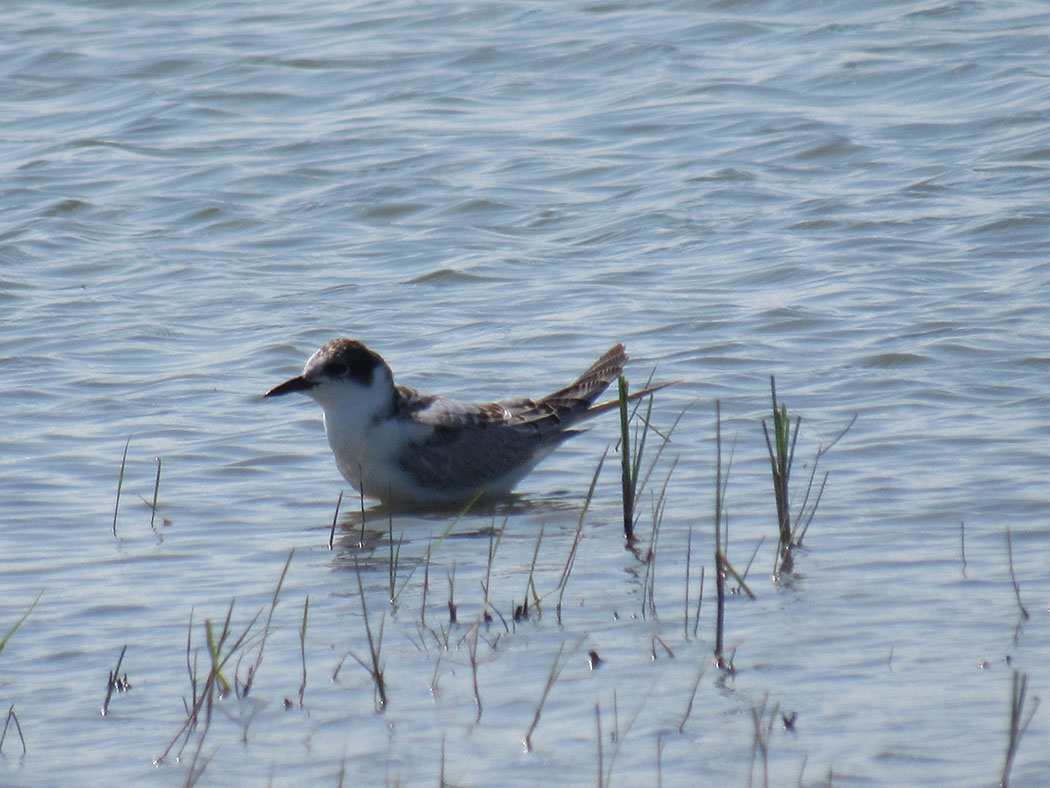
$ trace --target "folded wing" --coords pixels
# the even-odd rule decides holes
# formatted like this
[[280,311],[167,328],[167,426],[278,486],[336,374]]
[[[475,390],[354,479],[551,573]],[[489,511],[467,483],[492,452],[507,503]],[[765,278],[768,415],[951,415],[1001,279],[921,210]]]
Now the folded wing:
[[503,491],[489,488],[493,483],[503,488],[517,481],[559,444],[580,431],[568,429],[572,424],[585,416],[595,400],[622,371],[628,355],[622,345],[615,345],[570,385],[538,400],[520,398],[485,404],[463,404],[436,397],[423,397],[408,389],[400,389],[401,407],[419,424],[432,427],[427,438],[408,445],[398,460],[403,468],[427,487],[453,495],[468,490]]

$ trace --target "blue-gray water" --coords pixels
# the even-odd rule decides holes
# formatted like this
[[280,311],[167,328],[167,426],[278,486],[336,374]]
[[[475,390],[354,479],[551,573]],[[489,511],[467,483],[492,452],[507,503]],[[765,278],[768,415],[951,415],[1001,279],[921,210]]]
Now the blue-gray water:
[[[1050,210],[1050,13],[1042,2],[474,3],[64,2],[5,2],[0,38],[0,637],[41,597],[0,653],[0,715],[13,706],[27,751],[10,723],[1,749],[0,785],[438,785],[536,785],[608,784],[747,785],[760,713],[771,785],[995,786],[1006,749],[1012,670],[1027,673],[1031,724],[1015,758],[1012,786],[1048,784],[1047,710],[1050,576]],[[657,493],[671,471],[656,551],[654,618],[644,605],[645,565],[623,548],[616,449],[599,477],[558,622],[556,589],[598,458],[616,439],[615,415],[596,423],[525,480],[517,506],[464,518],[442,542],[449,518],[370,515],[361,548],[357,501],[335,471],[313,402],[258,396],[293,373],[322,341],[345,333],[383,353],[402,383],[466,399],[544,393],[568,381],[617,340],[631,350],[630,380],[683,380],[656,400],[653,423],[664,430],[685,410],[642,499],[639,535],[647,548]],[[857,420],[819,465],[831,475],[792,578],[772,582],[775,516],[762,428],[772,373],[790,412],[803,415],[795,475],[798,505],[815,451]],[[233,633],[262,631],[284,563],[295,548],[265,644],[254,639],[223,672],[231,682],[264,654],[247,698],[228,697],[160,766],[151,765],[180,730],[192,695],[187,658],[206,674],[205,619],[216,634],[234,598]],[[731,562],[747,574],[757,599],[728,598],[726,639],[737,673],[727,676],[711,664],[714,633],[713,534],[715,399],[722,408]],[[390,702],[377,713],[370,675],[347,652],[369,661],[356,562],[381,650]],[[684,618],[687,549],[693,612],[702,566],[707,576],[697,638]],[[514,623],[542,532],[533,579],[543,612]],[[131,690],[114,694],[102,719],[107,677],[122,649]],[[522,744],[559,653],[563,663],[526,752]],[[399,543],[396,609],[389,602],[390,532]],[[1006,550],[1009,527],[1018,592],[1031,617],[1021,623]],[[347,490],[333,551],[326,544],[339,490]],[[131,437],[114,537],[113,513],[123,446]],[[309,596],[304,704],[299,631]],[[475,630],[487,582],[495,616]],[[158,457],[162,460],[157,518],[150,524]],[[452,580],[459,622],[448,620]],[[798,714],[789,731],[777,709]]]

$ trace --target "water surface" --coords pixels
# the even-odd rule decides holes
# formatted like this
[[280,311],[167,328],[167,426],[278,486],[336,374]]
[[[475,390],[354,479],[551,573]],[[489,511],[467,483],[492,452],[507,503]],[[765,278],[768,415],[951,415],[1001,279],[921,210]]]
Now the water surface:
[[[645,3],[314,3],[8,3],[4,11],[0,130],[0,634],[41,598],[0,654],[0,713],[14,705],[27,752],[9,727],[0,758],[2,785],[417,785],[512,785],[609,783],[747,785],[758,713],[767,727],[769,784],[993,786],[1003,769],[1013,670],[1028,675],[1028,710],[1047,692],[1048,460],[1050,249],[1047,12],[1041,3]],[[648,605],[645,564],[623,546],[616,449],[599,475],[558,619],[556,590],[599,457],[616,441],[615,417],[598,422],[526,478],[514,505],[451,519],[367,511],[363,536],[358,502],[335,471],[313,403],[260,398],[334,335],[356,336],[384,356],[404,384],[471,400],[547,392],[569,381],[615,341],[628,344],[632,386],[650,377],[684,382],[656,398],[653,423],[665,430],[683,413],[641,501],[641,554],[649,547],[655,502],[669,473]],[[791,413],[803,416],[796,462],[797,506],[816,450],[857,420],[819,465],[830,479],[792,576],[774,583],[775,512],[760,420],[768,414],[770,374]],[[232,630],[262,632],[284,564],[294,548],[265,644],[255,639],[224,675],[242,680],[263,651],[248,697],[222,699],[176,757],[153,766],[185,721],[192,663],[207,664],[206,619],[217,633],[234,599]],[[736,673],[713,666],[715,400],[722,406],[731,559],[758,598],[729,596],[726,637]],[[1049,775],[1046,708],[1037,709],[1014,764],[1012,785],[1044,786]],[[369,661],[358,574],[375,636],[381,626],[388,706],[377,712],[373,680],[348,652]],[[107,677],[123,647],[130,691],[115,694],[103,719]],[[522,745],[554,665],[560,666],[527,751]],[[515,622],[531,576],[543,608]],[[1030,616],[1021,621],[1007,555],[1008,528],[1019,595]],[[119,509],[113,513],[122,453],[130,437]],[[327,545],[338,493],[345,491],[332,550]],[[702,566],[705,596],[695,637],[692,628]],[[159,457],[162,464],[156,516],[150,520]],[[390,604],[391,536],[398,565]]]

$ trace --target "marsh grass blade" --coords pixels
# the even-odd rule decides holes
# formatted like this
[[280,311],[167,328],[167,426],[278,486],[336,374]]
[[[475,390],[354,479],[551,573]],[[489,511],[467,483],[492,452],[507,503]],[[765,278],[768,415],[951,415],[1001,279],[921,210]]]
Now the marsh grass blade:
[[603,741],[600,709],[600,705],[595,703],[596,734],[597,746],[597,757],[598,777],[597,784],[598,788],[602,788],[605,784],[604,775],[603,750]]
[[[205,619],[206,649],[210,663],[207,675],[201,683],[197,667],[197,653],[193,649],[193,613],[191,609],[186,642],[186,664],[191,685],[191,703],[185,703],[186,718],[163,752],[154,761],[155,766],[164,761],[179,740],[184,739],[179,751],[179,758],[193,730],[197,728],[201,713],[204,712],[204,727],[200,733],[196,752],[198,756],[210,726],[212,709],[217,692],[220,698],[234,691],[239,685],[237,674],[241,660],[251,648],[258,644],[258,651],[254,665],[249,668],[247,681],[239,687],[239,697],[246,697],[261,662],[266,639],[271,627],[272,617],[294,553],[293,549],[286,560],[274,591],[264,631],[256,635],[255,627],[263,612],[261,607],[236,638],[231,625],[236,599],[231,600],[224,620],[217,634],[212,619]],[[232,686],[223,672],[235,656],[234,682]],[[194,783],[199,775],[195,777],[191,766],[190,776]]]
[[300,648],[302,672],[302,678],[298,694],[298,704],[301,709],[304,703],[304,696],[307,680],[307,670],[305,652],[305,642],[307,629],[309,605],[310,598],[308,594],[305,598],[301,625],[299,632]]
[[192,731],[198,724],[201,712],[205,712],[205,721],[198,746],[198,753],[210,725],[212,708],[217,691],[221,697],[231,692],[231,685],[222,672],[232,658],[244,649],[262,612],[258,611],[241,633],[230,641],[232,635],[231,622],[235,603],[232,599],[221,629],[217,636],[211,619],[205,619],[206,647],[211,665],[202,685],[196,671],[196,658],[191,665],[189,658],[192,646],[192,612],[187,642],[187,665],[189,669],[193,698],[192,703],[186,706],[186,718],[163,752],[153,761],[157,765],[164,760],[178,741],[185,735],[183,743],[184,748]]
[[389,546],[388,579],[389,603],[396,613],[397,607],[398,591],[396,585],[401,546],[401,539],[399,538],[396,544],[396,550],[393,532],[393,515],[391,511],[388,517],[388,538]]
[[22,615],[8,630],[0,641],[0,651],[1,653],[11,638],[29,616],[39,601],[43,593],[42,589],[37,595],[33,601]]
[[565,642],[561,643],[550,670],[531,724],[524,738],[526,751],[532,752],[531,737],[539,723],[543,707],[554,684],[565,666],[582,644],[587,635],[583,635],[578,638],[563,662],[562,657],[565,647]]
[[[538,534],[524,590],[524,597],[522,603],[514,606],[513,617],[515,622],[528,619],[530,607],[535,607],[540,614],[540,598],[535,585],[535,570],[545,531],[545,524],[541,524]],[[533,596],[533,602],[528,601],[530,592]]]
[[161,478],[162,459],[157,456],[157,469],[155,481],[155,486],[151,506],[150,504],[151,512],[150,527],[155,531],[155,520],[158,503],[160,478]]
[[1021,741],[1039,705],[1039,699],[1035,696],[1033,704],[1026,717],[1023,712],[1026,700],[1028,675],[1014,668],[1012,675],[1012,683],[1010,707],[1010,715],[1007,746],[1002,774],[999,783],[1000,788],[1009,788],[1010,773]]
[[790,481],[793,461],[801,424],[801,416],[796,416],[793,423],[785,404],[777,398],[775,379],[771,374],[770,381],[773,433],[771,437],[766,420],[761,421],[769,456],[778,523],[778,545],[773,571],[774,578],[793,571],[794,549],[801,546],[821,501],[829,473],[825,473],[814,490],[820,460],[849,430],[857,420],[856,414],[844,429],[826,445],[821,445],[816,452],[803,499],[796,512],[793,516],[790,509]]
[[378,638],[374,637],[369,621],[366,601],[360,567],[355,557],[355,570],[357,578],[360,599],[369,648],[370,664],[361,659],[351,652],[351,656],[370,674],[374,682],[377,699],[377,710],[384,711],[388,703],[387,696],[384,669],[381,663],[381,653],[385,616],[381,620]]
[[720,408],[720,401],[716,400],[716,480],[714,523],[715,540],[716,600],[716,639],[714,649],[714,655],[718,666],[723,667],[725,593],[725,573],[721,534],[722,530],[724,487],[722,477],[722,446]]
[[[456,526],[468,513],[480,498],[483,492],[479,492],[450,522],[438,538],[431,540],[424,558],[425,573],[424,586],[423,611],[420,618],[425,621],[425,611],[426,595],[429,584],[429,570],[433,553],[440,547]],[[396,608],[396,603],[418,567],[418,562],[410,568],[400,586],[393,595],[393,604]],[[395,562],[399,557],[399,548],[395,558]]]
[[706,670],[706,665],[703,665],[698,672],[696,679],[692,688],[687,706],[677,729],[679,734],[683,733],[686,724],[691,714],[696,694],[700,683]]
[[766,420],[761,420],[769,456],[778,522],[778,556],[774,574],[791,571],[793,561],[791,550],[793,546],[789,494],[789,481],[795,446],[801,421],[800,417],[795,419],[794,434],[791,433],[792,420],[787,413],[786,405],[778,403],[774,377],[770,376],[772,407],[773,436],[771,439]]
[[[335,509],[328,542],[328,549],[331,550],[334,548],[334,537],[338,521],[338,517],[343,496],[343,491],[340,490]],[[363,521],[363,513],[362,515],[362,523]]]
[[579,546],[582,539],[583,527],[590,504],[592,500],[600,472],[608,453],[608,447],[601,457],[594,473],[578,519],[577,525],[572,544],[568,553],[564,567],[556,588],[558,592],[558,598],[556,606],[556,614],[559,625],[562,621],[561,611],[564,593],[574,566]]
[[753,727],[753,739],[751,753],[751,760],[748,778],[748,788],[752,786],[755,767],[756,754],[761,756],[762,776],[762,782],[763,788],[769,788],[769,775],[768,756],[770,739],[779,709],[779,704],[775,704],[767,713],[768,693],[763,699],[760,705],[752,705],[751,712]]
[[126,466],[126,461],[131,438],[129,436],[124,446],[118,481],[114,509],[112,531],[114,538],[117,536],[117,523],[119,507]]
[[[623,512],[623,529],[627,548],[633,550],[635,546],[635,535],[638,519],[637,508],[642,492],[647,486],[649,479],[685,410],[680,413],[666,434],[652,424],[652,411],[654,403],[654,393],[677,382],[651,386],[652,374],[641,391],[630,394],[627,379],[621,375],[618,379],[618,399],[600,407],[617,406],[620,414],[620,436],[618,444],[621,458],[621,493]],[[643,458],[650,431],[663,440],[644,474],[642,474]],[[631,424],[637,418],[642,422],[631,430]],[[644,415],[639,414],[643,400],[646,404]],[[632,402],[636,403],[629,413],[628,405]]]
[[112,695],[115,689],[119,689],[127,685],[126,679],[122,682],[120,678],[120,669],[128,646],[125,644],[122,649],[118,658],[115,668],[110,672],[107,684],[107,689],[106,696],[100,714],[104,717],[108,715],[109,707]]
[[647,614],[655,619],[657,615],[655,600],[656,570],[656,563],[659,535],[665,509],[666,495],[667,488],[678,461],[677,457],[672,463],[658,495],[653,504],[652,519],[652,527],[649,547],[646,557],[646,572],[643,581],[642,607],[643,619]]
[[254,664],[249,667],[247,678],[238,693],[241,697],[247,697],[255,677],[262,662],[266,643],[271,627],[273,615],[279,600],[279,595],[288,572],[290,565],[295,553],[294,547],[290,552],[283,567],[271,599],[266,621],[259,643],[257,655]]
[[27,748],[21,727],[17,716],[14,710],[14,705],[12,702],[6,715],[3,729],[0,733],[0,754],[3,754],[3,745],[10,725],[13,721],[21,743],[23,756],[27,754]]
[[621,375],[618,380],[620,425],[621,429],[620,442],[621,468],[621,482],[624,536],[629,543],[634,540],[634,512],[636,476],[636,469],[632,460],[628,412],[627,408],[628,394],[628,384],[626,378]]

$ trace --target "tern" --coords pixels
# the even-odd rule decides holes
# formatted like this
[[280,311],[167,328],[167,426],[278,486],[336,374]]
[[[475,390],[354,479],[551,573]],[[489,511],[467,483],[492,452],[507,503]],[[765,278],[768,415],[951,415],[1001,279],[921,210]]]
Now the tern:
[[[564,441],[583,431],[571,428],[580,421],[618,406],[616,401],[594,406],[595,399],[621,374],[628,357],[623,344],[613,346],[571,384],[540,399],[515,398],[484,404],[463,403],[396,385],[389,365],[377,354],[355,339],[340,338],[327,342],[309,358],[301,374],[269,390],[265,398],[298,392],[306,394],[323,407],[325,431],[340,473],[357,491],[390,505],[417,507],[463,504],[480,497],[490,498],[508,495],[522,478]],[[663,386],[659,386],[631,395],[632,400]]]

